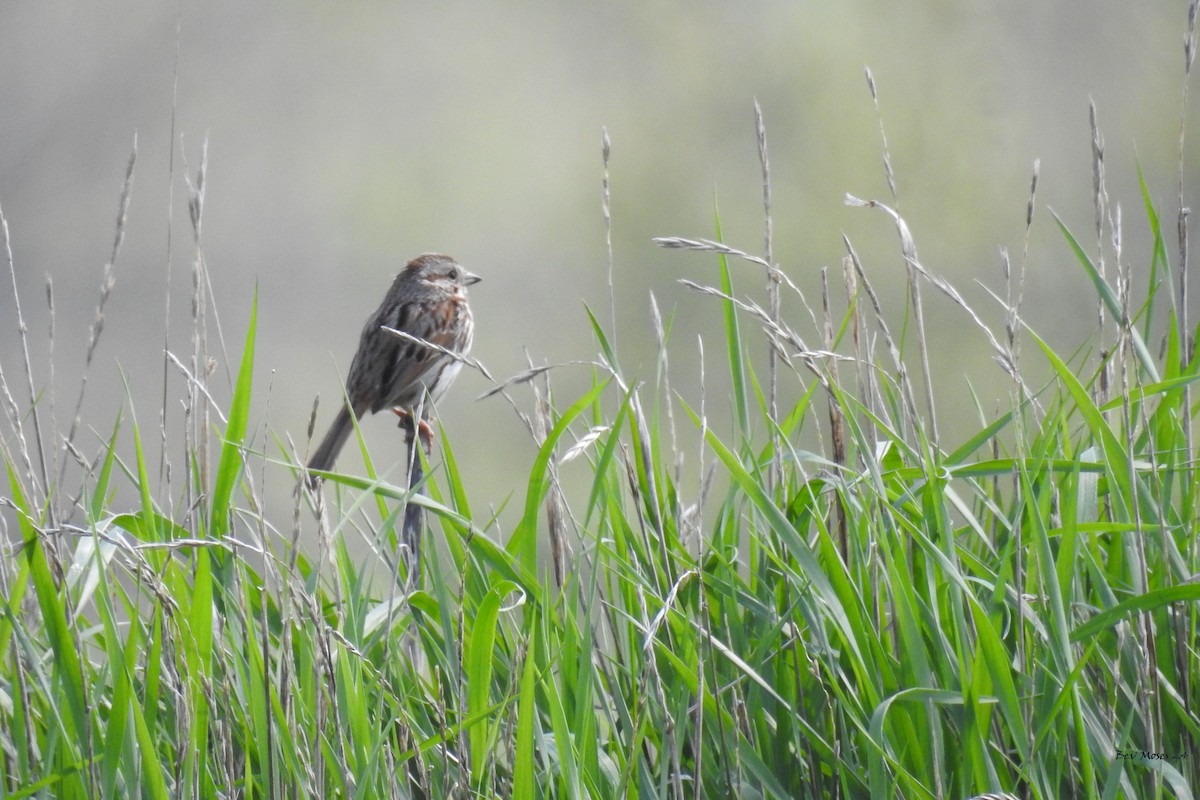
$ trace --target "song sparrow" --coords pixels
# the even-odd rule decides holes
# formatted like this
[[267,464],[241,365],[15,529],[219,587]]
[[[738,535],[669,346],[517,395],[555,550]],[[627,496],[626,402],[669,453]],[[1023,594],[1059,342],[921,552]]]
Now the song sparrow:
[[420,407],[427,411],[429,402],[440,399],[462,366],[460,362],[446,353],[384,331],[383,326],[400,331],[453,353],[466,356],[471,346],[474,328],[465,288],[481,280],[444,254],[424,254],[410,261],[396,277],[379,308],[365,322],[346,382],[347,403],[343,406],[308,464],[308,470],[330,470],[353,428],[351,413],[356,418],[388,408],[410,413]]

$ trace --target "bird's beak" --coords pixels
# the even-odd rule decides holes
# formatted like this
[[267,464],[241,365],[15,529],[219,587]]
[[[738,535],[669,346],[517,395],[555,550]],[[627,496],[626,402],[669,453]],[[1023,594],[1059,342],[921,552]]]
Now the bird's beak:
[[474,285],[483,279],[479,276],[474,274],[469,271],[464,269],[463,271],[462,284],[466,286]]

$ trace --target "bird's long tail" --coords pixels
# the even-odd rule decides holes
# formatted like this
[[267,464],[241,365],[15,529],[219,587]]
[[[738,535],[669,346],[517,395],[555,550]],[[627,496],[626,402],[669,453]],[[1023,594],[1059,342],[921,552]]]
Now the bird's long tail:
[[326,471],[332,468],[340,451],[348,438],[353,428],[351,408],[343,405],[317,450],[309,461],[307,467],[309,471],[317,470]]

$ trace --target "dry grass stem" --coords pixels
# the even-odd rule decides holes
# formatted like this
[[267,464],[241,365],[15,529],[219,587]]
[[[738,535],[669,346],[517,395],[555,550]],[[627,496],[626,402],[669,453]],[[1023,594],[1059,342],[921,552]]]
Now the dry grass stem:
[[460,354],[442,346],[406,332],[385,326],[381,326],[384,331],[401,339],[435,351],[477,371],[490,381],[495,382],[491,374],[483,364],[476,359]]
[[869,66],[865,68],[865,75],[875,112],[882,145],[883,159],[886,179],[890,195],[894,203],[899,207],[899,200],[897,192],[894,172],[890,158],[890,152],[876,87],[872,71]]
[[[46,272],[45,277],[45,286],[48,315],[48,348],[47,365],[48,373],[47,390],[49,406],[50,429],[56,438],[60,429],[58,424],[56,398],[55,355],[55,327],[56,319],[52,276]],[[58,447],[54,447],[51,451],[52,457],[51,474],[59,474],[60,455]],[[66,459],[62,458],[61,463],[65,470]],[[61,486],[64,480],[60,477],[57,483]],[[70,512],[64,509],[64,513]]]
[[[820,330],[816,315],[800,288],[781,270],[774,268],[764,259],[724,244],[705,239],[691,239],[680,237],[657,237],[652,240],[655,244],[668,249],[681,249],[730,255],[767,269],[777,281],[787,285],[796,295],[800,301],[801,305],[809,316],[815,330]],[[774,324],[776,317],[767,312],[766,318]]]
[[[1178,293],[1179,333],[1185,361],[1191,364],[1196,348],[1195,335],[1191,328],[1188,304],[1189,250],[1188,221],[1190,210],[1185,204],[1184,184],[1185,166],[1185,144],[1190,77],[1196,50],[1196,22],[1200,0],[1189,2],[1187,30],[1184,39],[1185,70],[1182,84],[1179,119],[1177,174],[1178,190],[1178,216],[1177,221],[1179,289]],[[1187,448],[1191,453],[1193,442],[1193,421],[1190,415],[1184,415],[1184,435]],[[1185,407],[1191,408],[1191,387],[1185,387]],[[1196,518],[1194,508],[1192,518]]]
[[874,415],[874,406],[871,389],[870,374],[864,351],[863,332],[863,312],[859,305],[859,292],[857,276],[852,259],[845,255],[842,259],[842,271],[847,303],[847,312],[850,317],[850,330],[852,349],[856,370],[858,399],[863,408],[869,412],[864,423],[864,435],[867,441],[873,440],[875,435],[874,425],[871,419]]
[[[848,237],[843,234],[843,242],[856,275],[871,302],[876,321],[884,337],[904,400],[906,423],[915,426],[917,422],[917,411],[915,399],[911,384],[907,374],[907,368],[897,345],[886,322],[878,296],[866,275],[864,268]],[[874,363],[870,349],[868,347],[868,363]],[[881,403],[877,406],[882,407]]]
[[[830,428],[830,437],[833,453],[833,462],[837,465],[839,473],[846,467],[845,423],[842,409],[836,394],[832,392],[827,392],[827,399]],[[824,317],[824,341],[825,349],[832,352],[835,345],[834,328],[830,303],[827,268],[821,268],[822,306]],[[847,511],[839,491],[834,504],[835,508],[837,539],[843,563],[849,563],[849,548],[847,528]],[[831,387],[840,385],[837,363],[837,359],[831,359],[828,366]]]
[[[3,234],[6,260],[10,276],[18,329],[22,347],[24,369],[29,397],[31,414],[41,479],[40,487],[36,482],[31,483],[31,488],[37,487],[40,493],[39,504],[51,487],[48,471],[34,380],[32,362],[28,345],[28,330],[22,311],[16,279],[15,268],[8,222],[0,206],[0,230]],[[32,473],[32,466],[23,434],[19,415],[14,415],[17,420],[17,430],[24,460]],[[55,522],[56,514],[51,506],[51,523]]]
[[603,366],[595,362],[565,362],[561,364],[532,367],[514,375],[500,382],[495,386],[479,395],[476,400],[483,400],[502,392],[511,386],[525,383],[550,370],[572,364],[593,364],[597,366]]
[[[424,508],[420,503],[411,501],[420,491],[425,479],[423,454],[418,433],[419,420],[423,419],[420,409],[415,409],[411,416],[402,418],[400,427],[405,430],[405,438],[408,494],[404,502],[403,521],[400,540],[401,560],[405,563],[404,589],[406,593],[420,590],[422,583],[422,542],[424,526]],[[399,582],[394,577],[391,584],[394,589]]]
[[[1107,264],[1105,253],[1103,233],[1108,204],[1105,175],[1104,152],[1104,140],[1099,127],[1097,111],[1094,101],[1089,98],[1089,119],[1091,130],[1091,137],[1093,180],[1093,204],[1097,255],[1096,266],[1102,279],[1107,280]],[[1106,315],[1103,299],[1097,298],[1097,329],[1100,346],[1099,354],[1101,374],[1097,399],[1101,405],[1108,400],[1108,391],[1111,378],[1109,357],[1111,352],[1105,328]]]
[[[545,499],[545,511],[547,527],[547,537],[550,544],[552,565],[556,588],[562,590],[567,567],[567,540],[564,519],[564,504],[558,476],[557,465],[569,459],[565,456],[561,459],[551,458],[549,466],[550,487]],[[539,449],[555,425],[551,415],[549,376],[543,372],[544,390],[539,389],[537,380],[530,383],[534,394],[534,411],[533,416]],[[578,451],[569,457],[574,458]]]
[[[88,378],[97,345],[103,330],[106,305],[115,284],[114,271],[125,236],[125,231],[138,150],[137,136],[135,134],[119,199],[116,227],[113,244],[109,259],[104,266],[99,299],[92,324],[89,331],[84,367],[70,427],[66,439],[67,444],[73,443],[80,423],[80,415],[88,383]],[[59,472],[59,479],[63,480],[63,473]]]
[[609,337],[615,349],[617,341],[617,323],[614,278],[614,253],[612,239],[612,220],[610,182],[610,170],[611,140],[606,127],[602,127],[602,157],[603,167],[602,190],[602,212],[605,230],[605,241],[607,265],[607,277],[610,305],[611,332]]
[[731,296],[717,288],[696,283],[686,279],[679,279],[678,283],[695,291],[729,301],[741,310],[754,316],[763,326],[776,352],[786,359],[793,357],[799,358],[811,367],[815,375],[823,381],[827,381],[827,376],[815,366],[820,359],[853,361],[853,357],[842,355],[831,351],[810,348],[794,330],[784,324],[777,325],[771,320],[769,312],[753,302],[739,299]]
[[1002,255],[1007,289],[1006,318],[1006,335],[1014,372],[1020,376],[1021,323],[1020,318],[1023,300],[1031,234],[1036,208],[1037,189],[1040,172],[1040,159],[1034,159],[1026,208],[1025,225],[1021,260],[1018,273],[1013,277],[1007,250],[1002,250]]
[[165,288],[164,292],[162,390],[159,418],[160,445],[159,482],[170,484],[170,465],[168,447],[167,415],[169,392],[170,360],[170,319],[173,264],[173,252],[176,134],[180,58],[182,38],[182,5],[177,14],[172,84],[172,93],[168,149],[167,193],[165,252]]
[[917,256],[915,242],[907,224],[897,211],[877,201],[862,199],[846,194],[846,204],[855,207],[879,208],[892,218],[897,228],[901,244],[902,255],[905,261],[910,302],[912,306],[918,341],[918,347],[925,383],[925,391],[928,425],[931,443],[936,446],[939,440],[936,410],[920,289],[920,283],[917,279],[916,268],[919,263]]
[[692,239],[681,237],[656,237],[651,240],[659,246],[669,249],[682,249],[716,253],[733,256],[761,266],[765,269],[770,270],[771,266],[765,259],[731,247],[725,244],[706,239]]
[[[757,147],[762,176],[763,209],[765,221],[764,228],[764,256],[767,264],[766,285],[769,312],[773,321],[778,325],[780,318],[780,271],[775,263],[773,251],[773,229],[771,175],[764,118],[759,104],[756,98],[754,104]],[[782,477],[782,448],[778,431],[779,416],[778,411],[778,368],[776,347],[772,346],[768,351],[768,403],[769,415],[772,425],[769,432],[772,448],[773,458],[767,472],[767,489],[773,492]]]
[[205,386],[212,370],[207,331],[209,286],[203,253],[202,230],[207,168],[207,139],[202,145],[201,160],[195,179],[191,178],[186,156],[181,150],[184,166],[184,177],[188,192],[188,208],[193,237],[194,251],[192,266],[191,339],[191,373],[195,381],[188,384],[187,398],[185,406],[185,426],[190,432],[192,444],[197,455],[194,466],[190,461],[185,467],[188,474],[194,469],[198,471],[196,482],[188,481],[188,486],[197,485],[203,490],[209,486],[211,448],[209,438],[210,413],[215,404],[210,401],[207,392],[198,390]]
[[670,382],[670,370],[667,343],[667,336],[655,293],[649,292],[652,323],[655,332],[657,348],[657,378],[662,387],[662,396],[668,399],[665,406],[672,451],[675,455],[674,470],[674,478],[677,484],[681,479],[683,452],[679,447],[677,433],[673,411],[672,394]]

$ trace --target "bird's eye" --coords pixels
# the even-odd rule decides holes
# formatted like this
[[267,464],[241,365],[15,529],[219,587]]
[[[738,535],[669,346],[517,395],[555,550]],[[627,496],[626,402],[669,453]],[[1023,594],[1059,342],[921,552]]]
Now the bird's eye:
[[457,281],[459,277],[459,272],[457,268],[451,268],[448,273],[448,277],[453,281]]

